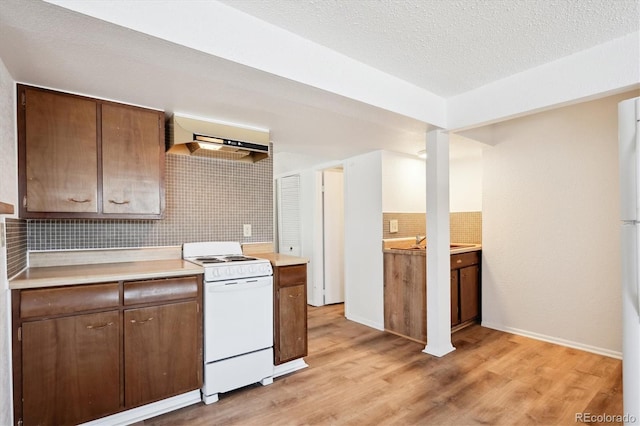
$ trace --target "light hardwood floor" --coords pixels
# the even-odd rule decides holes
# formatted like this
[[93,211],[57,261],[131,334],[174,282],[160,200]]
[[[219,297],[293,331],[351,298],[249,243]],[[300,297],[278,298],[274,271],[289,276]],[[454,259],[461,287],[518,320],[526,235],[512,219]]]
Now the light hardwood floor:
[[568,425],[576,423],[576,413],[620,415],[622,411],[621,361],[610,358],[485,328],[475,325],[452,334],[455,352],[439,358],[422,353],[423,345],[346,320],[342,304],[309,309],[309,356],[305,358],[309,368],[278,378],[269,386],[254,385],[220,395],[220,401],[208,406],[201,403],[139,423],[146,425],[462,425],[470,424],[513,425]]

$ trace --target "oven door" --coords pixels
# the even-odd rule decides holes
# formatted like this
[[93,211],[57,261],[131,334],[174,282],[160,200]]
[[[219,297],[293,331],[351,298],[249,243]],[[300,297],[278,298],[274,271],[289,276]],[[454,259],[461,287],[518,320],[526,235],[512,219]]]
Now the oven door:
[[204,308],[205,325],[204,323],[205,362],[207,363],[240,355],[271,347],[273,346],[273,276],[260,277],[205,283]]

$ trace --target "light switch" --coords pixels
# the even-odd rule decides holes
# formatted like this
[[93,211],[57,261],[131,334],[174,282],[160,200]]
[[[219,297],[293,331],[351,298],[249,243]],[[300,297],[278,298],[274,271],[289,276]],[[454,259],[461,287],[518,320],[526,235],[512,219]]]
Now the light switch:
[[398,231],[398,220],[394,219],[391,219],[389,223],[389,232],[392,233],[397,233]]
[[251,224],[244,224],[243,227],[243,236],[246,237],[251,237],[252,235],[252,228]]

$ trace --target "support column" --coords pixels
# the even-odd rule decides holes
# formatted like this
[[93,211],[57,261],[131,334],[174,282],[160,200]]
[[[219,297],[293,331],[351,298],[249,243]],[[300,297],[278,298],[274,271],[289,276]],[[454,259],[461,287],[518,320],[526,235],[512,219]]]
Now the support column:
[[427,312],[427,344],[423,352],[436,356],[441,357],[455,350],[451,342],[450,270],[449,185],[449,136],[440,129],[427,132],[426,148],[428,155],[426,163],[426,235],[427,239],[426,250],[427,272],[426,276]]

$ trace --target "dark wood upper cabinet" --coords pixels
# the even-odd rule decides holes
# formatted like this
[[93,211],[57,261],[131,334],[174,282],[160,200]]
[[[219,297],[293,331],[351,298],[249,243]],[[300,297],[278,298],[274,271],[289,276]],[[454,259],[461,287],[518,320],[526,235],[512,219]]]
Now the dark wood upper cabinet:
[[126,213],[159,215],[161,211],[161,169],[159,159],[158,143],[161,131],[157,112],[130,108],[106,103],[102,108],[102,140],[103,212],[109,214]]
[[164,208],[164,112],[158,111],[18,84],[18,133],[20,216],[24,218],[72,218],[161,219]]
[[23,130],[20,135],[25,157],[25,172],[20,175],[26,180],[25,195],[29,203],[26,210],[30,212],[98,213],[98,187],[97,183],[98,163],[97,138],[97,105],[95,101],[71,96],[63,96],[50,92],[25,88],[22,94],[28,107],[21,109],[24,115]]

